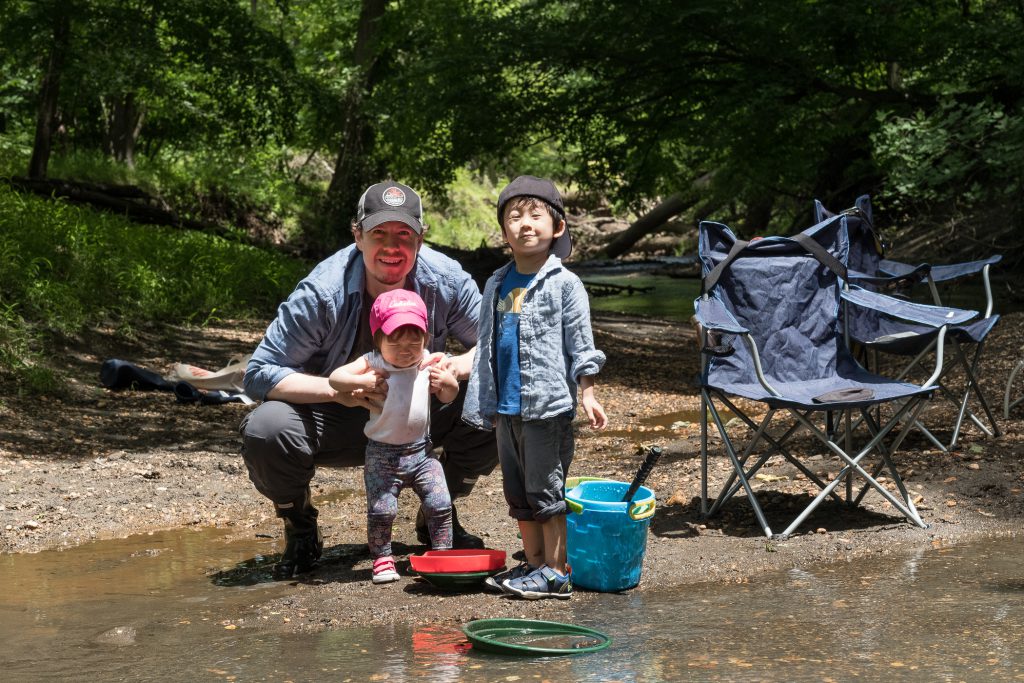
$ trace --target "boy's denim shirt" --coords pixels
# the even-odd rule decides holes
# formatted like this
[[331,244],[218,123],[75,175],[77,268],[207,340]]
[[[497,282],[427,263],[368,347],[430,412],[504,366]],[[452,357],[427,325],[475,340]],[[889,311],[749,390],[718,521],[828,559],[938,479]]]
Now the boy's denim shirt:
[[[561,261],[552,254],[524,293],[519,321],[519,349],[521,380],[521,417],[525,420],[547,419],[576,409],[578,377],[598,374],[605,361],[605,355],[594,347],[587,294],[579,278],[562,266]],[[509,263],[496,271],[486,283],[481,305],[479,341],[464,404],[463,419],[476,428],[493,429],[497,407],[497,391],[495,345],[495,311],[501,283],[515,263]]]
[[[296,372],[325,376],[346,362],[355,344],[361,316],[369,314],[363,308],[365,269],[362,254],[353,244],[320,262],[282,304],[247,366],[244,381],[246,393],[253,399],[264,400],[267,393],[285,377]],[[448,336],[453,334],[467,349],[476,345],[481,295],[476,284],[457,262],[423,245],[404,287],[421,295],[428,309],[431,338],[428,345],[431,352],[444,350]]]

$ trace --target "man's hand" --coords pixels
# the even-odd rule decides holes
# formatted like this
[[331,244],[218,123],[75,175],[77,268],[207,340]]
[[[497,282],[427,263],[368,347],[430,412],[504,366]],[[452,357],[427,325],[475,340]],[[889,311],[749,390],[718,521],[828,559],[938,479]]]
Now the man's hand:
[[388,392],[387,378],[389,374],[386,370],[367,367],[364,371],[352,374],[346,384],[354,388],[349,391],[337,391],[335,401],[349,407],[362,407],[377,413],[381,411]]
[[419,364],[419,369],[425,369],[437,365],[448,366],[450,362],[447,354],[443,352],[434,352],[427,355],[427,357]]
[[420,370],[435,365],[442,365],[448,368],[453,374],[457,381],[467,380],[469,378],[475,356],[475,347],[461,355],[453,356],[440,352],[435,352],[428,355],[420,365]]

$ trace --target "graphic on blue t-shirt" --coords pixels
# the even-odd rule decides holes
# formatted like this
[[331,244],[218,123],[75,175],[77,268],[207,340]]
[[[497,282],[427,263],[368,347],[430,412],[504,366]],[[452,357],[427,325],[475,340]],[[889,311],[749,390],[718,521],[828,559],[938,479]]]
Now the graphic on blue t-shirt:
[[498,413],[508,415],[519,415],[521,411],[521,386],[519,356],[519,321],[524,295],[535,274],[521,274],[513,268],[505,277],[500,288],[496,309],[497,337],[497,357]]

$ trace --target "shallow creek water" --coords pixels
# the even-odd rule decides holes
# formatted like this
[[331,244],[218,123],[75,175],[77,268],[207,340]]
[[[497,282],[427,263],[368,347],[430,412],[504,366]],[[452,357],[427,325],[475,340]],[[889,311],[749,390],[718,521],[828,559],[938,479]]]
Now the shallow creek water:
[[739,584],[700,584],[673,590],[608,594],[595,601],[568,601],[563,620],[598,629],[614,638],[608,650],[572,657],[503,656],[471,651],[457,626],[348,629],[301,635],[267,633],[243,623],[232,631],[217,619],[295,590],[287,584],[222,585],[211,577],[274,551],[274,540],[227,542],[218,530],[180,530],[95,543],[62,552],[0,556],[0,665],[5,680],[70,679],[74,680],[401,681],[512,681],[839,680],[860,679],[955,680],[1021,680],[1024,671],[1024,539],[998,539],[892,557],[783,572]]

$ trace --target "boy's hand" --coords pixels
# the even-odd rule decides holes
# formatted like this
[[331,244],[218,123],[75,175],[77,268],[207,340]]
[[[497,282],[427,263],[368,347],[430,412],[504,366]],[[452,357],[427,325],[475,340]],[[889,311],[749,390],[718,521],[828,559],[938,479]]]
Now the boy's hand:
[[589,420],[591,427],[598,430],[603,429],[607,426],[607,416],[603,407],[593,395],[593,392],[588,393],[584,392],[581,402]]
[[579,379],[579,385],[581,389],[581,402],[589,420],[591,427],[595,429],[603,429],[607,424],[607,417],[603,407],[596,398],[595,387],[595,381],[593,376],[581,376]]

